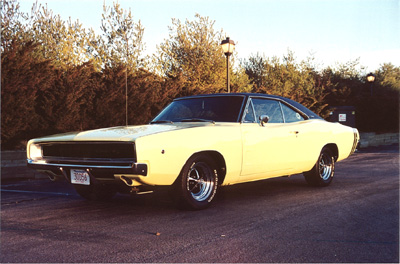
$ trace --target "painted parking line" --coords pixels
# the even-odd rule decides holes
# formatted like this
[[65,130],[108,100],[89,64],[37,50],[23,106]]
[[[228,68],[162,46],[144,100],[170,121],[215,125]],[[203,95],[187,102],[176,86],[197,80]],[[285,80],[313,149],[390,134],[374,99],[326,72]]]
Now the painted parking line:
[[57,192],[48,192],[32,191],[18,190],[14,190],[0,189],[2,193],[3,192],[7,192],[22,193],[38,194],[53,195],[68,196],[75,195],[73,194]]

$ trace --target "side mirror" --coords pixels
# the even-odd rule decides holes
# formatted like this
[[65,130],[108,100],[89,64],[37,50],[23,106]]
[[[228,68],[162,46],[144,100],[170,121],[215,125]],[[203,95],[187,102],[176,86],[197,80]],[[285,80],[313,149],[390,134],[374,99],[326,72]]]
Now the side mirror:
[[263,127],[264,125],[264,124],[268,123],[269,119],[270,119],[268,115],[261,115],[259,118],[260,123]]

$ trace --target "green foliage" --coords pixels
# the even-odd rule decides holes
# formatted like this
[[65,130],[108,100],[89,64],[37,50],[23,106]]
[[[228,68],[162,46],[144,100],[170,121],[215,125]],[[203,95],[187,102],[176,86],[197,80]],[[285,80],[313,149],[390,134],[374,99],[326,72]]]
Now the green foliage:
[[[21,13],[17,0],[1,0],[1,129],[2,149],[23,148],[27,139],[54,133],[98,128],[103,127],[125,125],[125,91],[128,90],[128,124],[145,124],[175,97],[194,94],[224,92],[226,88],[226,58],[221,49],[220,44],[224,32],[214,30],[214,21],[196,14],[194,21],[172,19],[172,25],[168,27],[170,37],[158,46],[158,53],[150,58],[142,55],[144,48],[143,38],[144,28],[139,21],[135,22],[130,11],[123,10],[117,2],[110,7],[104,5],[101,23],[102,35],[96,35],[92,29],[86,29],[77,21],[64,21],[45,6],[34,4],[30,14]],[[375,72],[376,80],[372,85],[366,82],[365,73],[357,60],[320,70],[314,66],[312,57],[298,63],[293,52],[289,51],[281,58],[275,57],[269,58],[257,54],[241,61],[239,66],[234,67],[236,54],[230,57],[231,91],[268,93],[284,96],[300,102],[322,116],[327,118],[330,106],[352,105],[356,107],[357,128],[363,131],[398,131],[399,119],[400,67],[385,63]]]
[[385,89],[390,89],[396,91],[400,91],[400,67],[396,67],[392,64],[390,63],[386,63],[381,66],[382,67],[375,72],[376,78],[378,83],[379,82],[381,86],[387,88]]
[[222,37],[222,31],[216,32],[213,28],[215,21],[211,21],[208,17],[202,17],[196,13],[194,22],[188,20],[184,23],[177,19],[172,19],[172,26],[169,27],[169,38],[163,43],[158,46],[159,54],[157,62],[161,67],[161,71],[167,78],[180,79],[182,82],[182,94],[187,94],[210,93],[224,90],[225,78],[225,57],[221,49],[220,44]]
[[249,76],[246,73],[244,68],[240,66],[231,74],[231,81],[230,79],[231,85],[231,92],[235,92],[242,93],[240,92],[247,93],[248,93],[252,91],[253,87],[250,82]]
[[93,56],[90,52],[90,47],[94,37],[94,33],[92,29],[88,30],[84,29],[78,21],[73,22],[69,19],[68,21],[63,21],[59,15],[54,15],[52,11],[45,6],[34,4],[30,16],[26,30],[30,32],[32,41],[41,45],[35,51],[41,54],[41,56],[47,59],[51,59],[56,67],[65,69],[82,64],[93,59]]
[[[372,131],[377,132],[398,131],[399,125],[399,113],[400,67],[396,67],[391,64],[384,64],[375,72],[376,80],[374,84],[368,84],[365,79],[366,73],[362,72],[363,68],[359,64],[359,60],[351,61],[344,64],[340,64],[335,68],[328,67],[318,72],[312,64],[313,58],[303,61],[299,64],[295,61],[293,53],[289,51],[282,60],[276,57],[267,58],[258,54],[252,56],[248,59],[241,62],[253,86],[253,91],[278,95],[290,98],[303,104],[324,118],[328,118],[331,107],[348,105],[356,107],[356,127],[362,131]],[[373,92],[371,97],[371,88]]]
[[26,29],[25,31],[26,26],[24,22],[27,20],[27,15],[23,13],[19,10],[19,5],[16,0],[10,1],[1,0],[0,5],[1,3],[1,51],[2,53],[12,48],[14,42],[24,42],[26,39]]
[[250,79],[253,84],[253,92],[272,94],[286,97],[299,102],[303,104],[322,116],[326,117],[328,112],[327,108],[328,104],[324,103],[326,85],[320,81],[322,80],[314,68],[310,63],[302,61],[299,65],[296,61],[293,52],[290,51],[284,56],[282,62],[278,57],[267,58],[258,54],[252,56],[247,60],[242,61],[243,66]]
[[1,126],[2,144],[16,144],[21,138],[25,138],[29,135],[29,131],[41,130],[41,122],[42,118],[36,110],[36,101],[39,94],[51,87],[55,79],[55,72],[50,61],[33,57],[32,53],[37,46],[31,42],[26,43],[22,46],[17,44],[17,42],[13,42],[2,54],[1,59],[1,111],[2,115],[1,122]]
[[396,67],[391,64],[383,64],[374,74],[376,78],[374,83],[367,83],[364,78],[362,78],[363,82],[360,82],[360,94],[354,100],[358,108],[358,119],[357,126],[364,131],[387,132],[398,131],[399,125],[399,103],[400,81],[400,67]]
[[102,35],[96,42],[96,51],[107,67],[119,66],[121,64],[127,65],[131,70],[140,67],[142,62],[140,58],[144,45],[142,41],[144,29],[139,20],[136,24],[134,21],[130,10],[128,11],[123,10],[118,3],[114,3],[113,7],[109,7],[104,4],[101,25]]

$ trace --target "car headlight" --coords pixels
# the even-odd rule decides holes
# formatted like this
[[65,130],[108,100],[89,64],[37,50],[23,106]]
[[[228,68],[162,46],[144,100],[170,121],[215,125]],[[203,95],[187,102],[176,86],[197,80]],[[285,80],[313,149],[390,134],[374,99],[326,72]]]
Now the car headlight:
[[32,159],[33,160],[42,158],[42,149],[40,145],[32,144],[29,147],[29,155],[30,159]]

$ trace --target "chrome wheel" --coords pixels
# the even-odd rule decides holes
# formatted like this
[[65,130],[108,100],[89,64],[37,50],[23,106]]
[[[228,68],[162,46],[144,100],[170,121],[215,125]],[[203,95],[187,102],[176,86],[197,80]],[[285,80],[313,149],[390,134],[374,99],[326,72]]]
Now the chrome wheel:
[[211,203],[213,201],[217,191],[218,185],[218,168],[214,160],[209,155],[203,154],[198,154],[191,157],[186,163],[182,169],[181,173],[175,185],[176,196],[179,207],[192,210],[199,210],[207,208]]
[[331,182],[333,178],[334,174],[335,166],[335,157],[332,150],[328,147],[324,147],[321,152],[316,163],[313,168],[309,171],[303,173],[307,183],[313,186],[328,186]]
[[213,175],[214,173],[210,167],[206,163],[202,162],[193,163],[188,173],[187,178],[187,190],[195,201],[201,202],[207,200],[211,195],[214,191],[215,180]]
[[333,157],[324,153],[322,153],[319,162],[319,174],[322,179],[323,180],[325,181],[329,179],[331,176],[333,168],[333,163],[332,161]]

